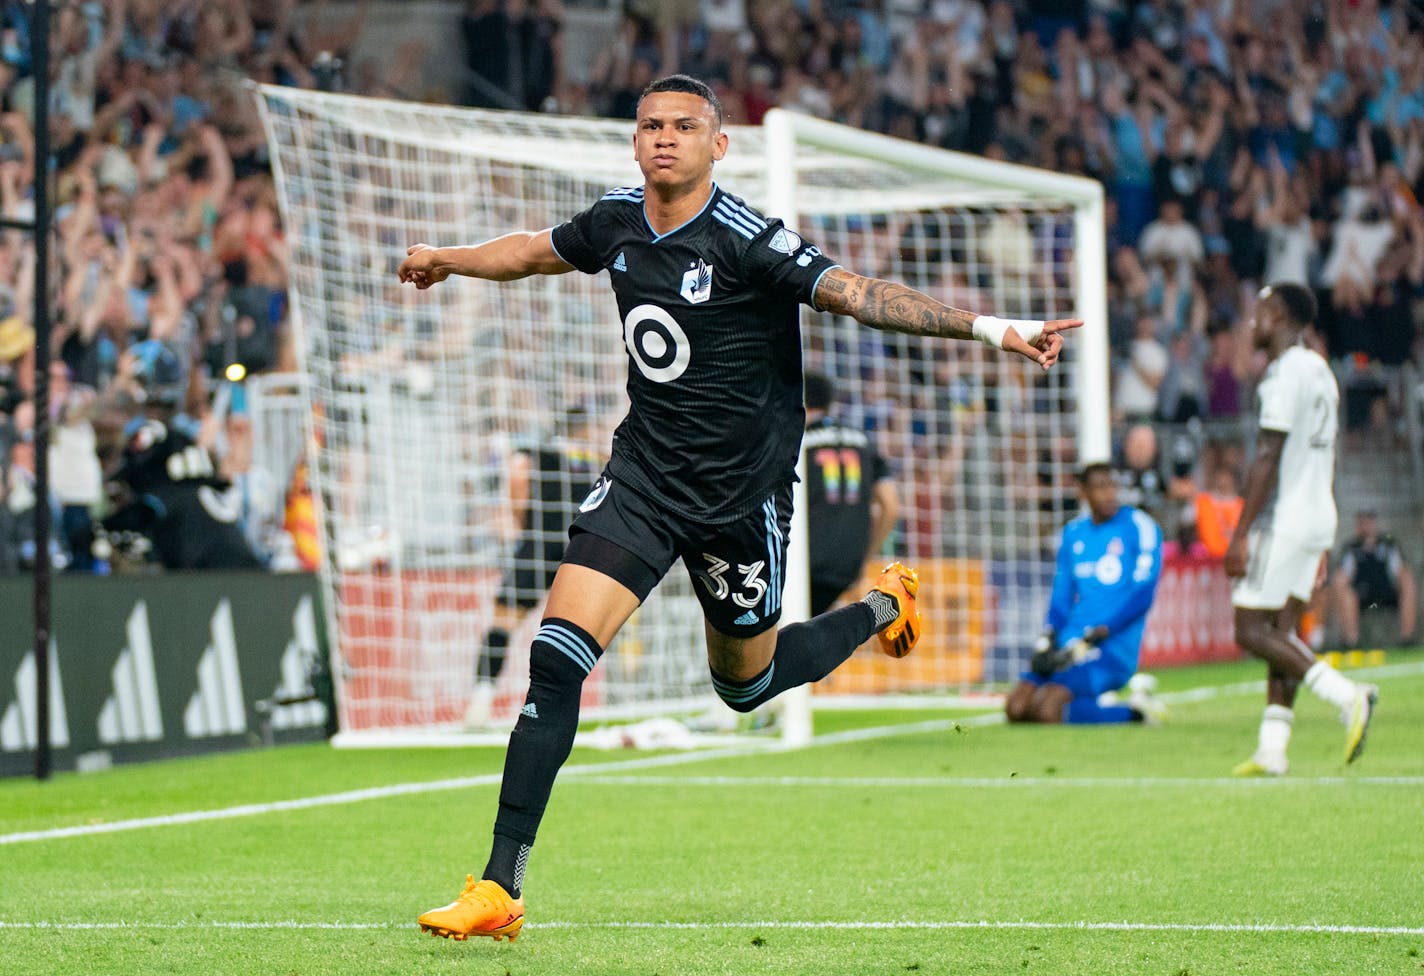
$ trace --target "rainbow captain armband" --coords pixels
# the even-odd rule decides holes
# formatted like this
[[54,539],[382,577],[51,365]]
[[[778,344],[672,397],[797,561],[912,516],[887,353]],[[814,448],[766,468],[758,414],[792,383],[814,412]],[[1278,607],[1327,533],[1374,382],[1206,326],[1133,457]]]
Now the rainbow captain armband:
[[972,335],[988,346],[997,349],[1004,349],[1002,342],[1008,328],[1012,327],[1026,343],[1031,345],[1043,332],[1044,323],[1036,320],[1003,319],[992,316],[978,315],[974,320],[972,326]]

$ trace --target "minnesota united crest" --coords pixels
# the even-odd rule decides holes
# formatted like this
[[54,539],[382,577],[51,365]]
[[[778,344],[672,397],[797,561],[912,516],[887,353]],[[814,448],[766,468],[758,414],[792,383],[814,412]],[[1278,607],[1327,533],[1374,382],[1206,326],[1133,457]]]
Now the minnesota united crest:
[[706,264],[700,257],[696,262],[683,276],[679,295],[692,304],[700,304],[709,300],[712,292],[713,266]]

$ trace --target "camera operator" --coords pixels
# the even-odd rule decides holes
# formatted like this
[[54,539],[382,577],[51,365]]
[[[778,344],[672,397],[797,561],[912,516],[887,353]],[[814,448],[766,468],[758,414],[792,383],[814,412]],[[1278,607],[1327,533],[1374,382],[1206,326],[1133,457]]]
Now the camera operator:
[[124,427],[122,456],[109,477],[115,509],[102,523],[107,534],[140,532],[152,541],[154,554],[166,569],[264,569],[263,564],[251,549],[239,525],[240,500],[234,498],[230,483],[220,476],[207,449],[198,443],[197,424],[179,409],[187,386],[187,375],[176,354],[159,340],[144,340],[125,353],[117,380],[142,407]]

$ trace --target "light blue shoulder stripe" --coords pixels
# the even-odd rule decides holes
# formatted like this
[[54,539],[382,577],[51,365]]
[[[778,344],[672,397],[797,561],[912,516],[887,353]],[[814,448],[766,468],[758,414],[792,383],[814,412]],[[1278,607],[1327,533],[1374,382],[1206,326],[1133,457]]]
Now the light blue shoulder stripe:
[[728,227],[735,232],[746,239],[751,240],[755,238],[756,234],[750,230],[737,223],[719,211],[713,213],[713,219]]
[[750,224],[763,230],[768,226],[767,222],[760,214],[746,206],[736,202],[725,195],[719,202],[719,205],[724,205],[732,212],[742,217]]

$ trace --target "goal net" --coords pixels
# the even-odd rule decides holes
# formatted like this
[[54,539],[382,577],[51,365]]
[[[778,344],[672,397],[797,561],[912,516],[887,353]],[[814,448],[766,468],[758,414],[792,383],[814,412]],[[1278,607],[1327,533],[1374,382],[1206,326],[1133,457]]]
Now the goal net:
[[[615,303],[604,276],[568,275],[499,283],[460,279],[421,292],[397,282],[394,271],[408,243],[473,243],[515,230],[547,228],[586,207],[612,187],[642,182],[631,156],[631,123],[431,106],[264,86],[258,89],[290,248],[292,316],[311,425],[309,471],[322,521],[324,590],[344,740],[412,741],[460,728],[485,636],[511,599],[511,584],[545,581],[547,553],[589,486],[625,407],[627,356]],[[816,702],[860,694],[982,692],[1020,668],[1046,606],[1057,529],[1074,508],[1073,471],[1080,455],[1105,455],[1107,430],[1100,190],[1085,181],[949,154],[774,111],[765,128],[730,126],[731,149],[716,171],[720,184],[791,225],[850,270],[900,280],[952,305],[1012,317],[1084,317],[1095,323],[1051,374],[973,343],[935,342],[867,330],[852,321],[806,311],[802,334],[807,364],[834,378],[842,418],[871,432],[899,487],[903,518],[887,548],[920,568],[927,634],[913,656],[894,662],[863,649],[819,688]],[[585,717],[689,712],[715,703],[706,666],[700,610],[684,572],[677,566],[618,636],[584,686]],[[519,606],[492,714],[512,723],[527,683],[527,649],[541,609]]]

